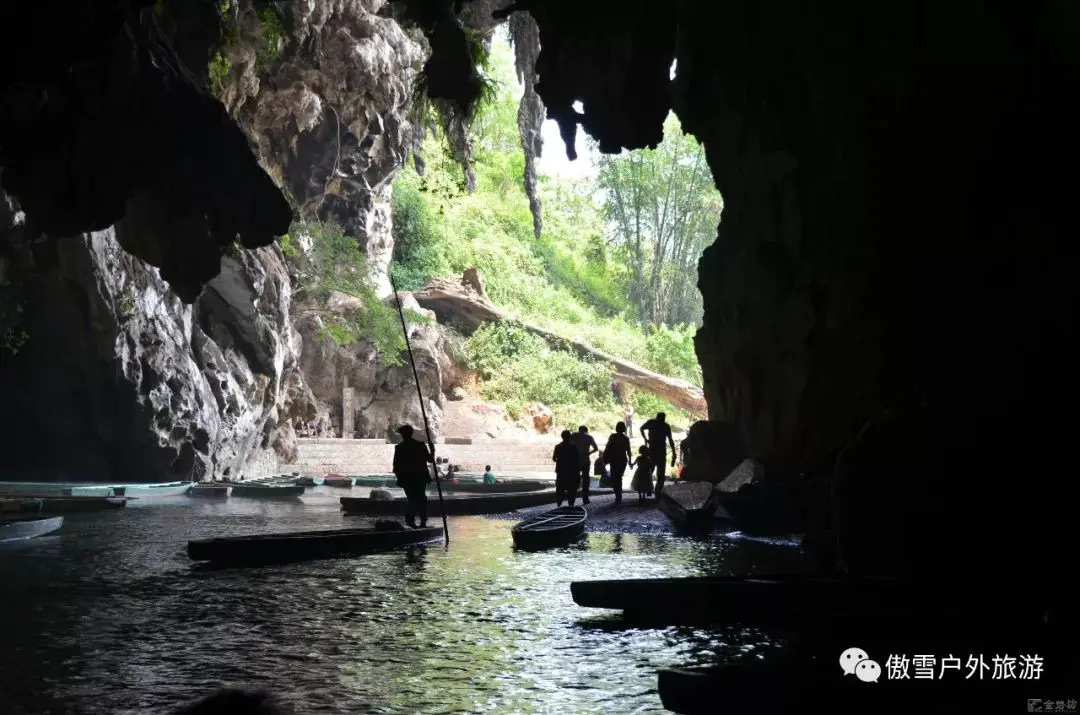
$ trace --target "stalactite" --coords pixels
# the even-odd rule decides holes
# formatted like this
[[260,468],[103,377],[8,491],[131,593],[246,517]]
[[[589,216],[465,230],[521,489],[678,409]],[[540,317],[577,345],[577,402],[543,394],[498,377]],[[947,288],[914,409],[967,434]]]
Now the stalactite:
[[525,159],[524,174],[524,183],[530,206],[536,238],[540,238],[542,231],[542,207],[537,185],[536,160],[541,156],[543,144],[541,129],[544,119],[544,106],[534,87],[537,79],[535,68],[540,49],[539,30],[534,19],[526,12],[518,11],[509,16],[509,29],[515,55],[515,65],[518,79],[524,86],[524,92],[519,104],[517,119],[520,140]]

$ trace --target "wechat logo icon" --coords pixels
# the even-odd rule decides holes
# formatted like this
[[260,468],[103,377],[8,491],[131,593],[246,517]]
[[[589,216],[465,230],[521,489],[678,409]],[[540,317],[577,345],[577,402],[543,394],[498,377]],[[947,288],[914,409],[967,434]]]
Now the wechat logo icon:
[[864,649],[852,647],[843,651],[839,659],[840,665],[845,676],[854,674],[861,682],[877,682],[881,675],[881,665],[870,658]]

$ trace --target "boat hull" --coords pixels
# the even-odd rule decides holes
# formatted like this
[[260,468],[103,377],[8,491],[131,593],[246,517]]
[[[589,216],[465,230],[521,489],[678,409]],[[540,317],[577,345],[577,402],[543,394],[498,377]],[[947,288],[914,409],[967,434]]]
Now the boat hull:
[[[576,604],[586,607],[621,610],[628,620],[658,622],[667,625],[718,623],[739,623],[761,627],[776,626],[802,627],[831,623],[882,624],[894,624],[902,630],[913,624],[943,623],[954,626],[966,621],[982,621],[994,614],[999,622],[1041,619],[1042,610],[1034,606],[1031,610],[1014,600],[991,602],[976,595],[957,593],[948,598],[925,599],[918,588],[890,579],[831,579],[793,575],[762,578],[712,577],[583,581],[571,583],[571,593]],[[678,608],[657,609],[654,604],[678,604]]]
[[[822,658],[815,662],[791,657],[775,664],[769,660],[737,662],[729,665],[693,668],[659,670],[657,683],[660,698],[665,710],[683,715],[712,715],[718,712],[744,713],[749,712],[806,712],[898,714],[923,713],[1001,712],[1003,703],[1023,703],[1031,695],[1023,679],[973,681],[964,677],[927,679],[923,682],[895,682],[881,688],[864,684],[853,675],[843,676],[835,660]],[[879,665],[884,669],[885,661],[882,655]]]
[[127,503],[127,499],[123,497],[59,497],[43,497],[40,500],[42,504],[41,514],[62,514],[81,513],[113,510],[125,507]]
[[26,514],[39,513],[42,508],[42,500],[35,498],[0,498],[0,513],[9,514]]
[[63,524],[64,519],[61,515],[53,517],[33,517],[21,519],[0,521],[0,542],[19,541],[45,535],[59,530]]
[[299,486],[310,487],[321,486],[324,481],[324,477],[320,476],[301,476],[294,479],[293,484]]
[[251,485],[233,485],[231,495],[234,498],[279,499],[294,499],[303,495],[306,487],[293,485],[275,485],[271,486]]
[[323,486],[339,488],[351,488],[355,485],[352,477],[336,475],[332,476],[328,475],[324,477]]
[[558,508],[527,519],[512,528],[512,539],[516,548],[527,551],[535,551],[569,545],[584,535],[588,512],[583,506]]
[[124,485],[118,484],[110,485],[116,496],[123,496],[128,498],[141,499],[162,498],[182,496],[188,493],[192,486],[191,482],[178,482],[160,483],[128,484]]
[[195,498],[210,499],[227,499],[230,494],[231,487],[224,485],[197,485],[188,490],[188,496]]
[[269,534],[190,541],[186,550],[192,560],[224,565],[260,565],[352,556],[388,551],[408,545],[426,543],[443,540],[442,528],[431,527],[422,529],[383,530],[371,529],[353,529],[307,532]]
[[669,518],[677,530],[689,533],[705,534],[713,530],[718,503],[714,494],[712,484],[705,482],[676,482],[665,487],[661,493],[659,503],[660,508]]
[[[555,490],[515,494],[467,495],[446,496],[442,501],[442,509],[438,499],[429,496],[428,503],[429,515],[474,515],[507,513],[521,509],[556,503]],[[357,497],[342,497],[340,501],[345,513],[381,516],[402,516],[405,512],[407,501],[403,498],[388,500],[375,500]],[[597,496],[614,493],[611,490],[595,490],[590,494]]]

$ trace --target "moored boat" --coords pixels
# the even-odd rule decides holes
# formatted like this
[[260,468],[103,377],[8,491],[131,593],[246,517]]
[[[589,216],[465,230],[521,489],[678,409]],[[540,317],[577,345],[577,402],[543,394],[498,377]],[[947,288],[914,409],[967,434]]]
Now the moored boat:
[[584,535],[588,512],[584,506],[561,507],[526,518],[511,529],[512,537],[515,547],[524,550],[537,550],[567,545]]
[[305,486],[289,485],[236,484],[232,486],[231,497],[236,498],[295,498],[303,495],[305,491]]
[[47,514],[66,514],[114,510],[125,507],[127,503],[127,499],[123,497],[94,497],[90,496],[84,497],[48,496],[39,498],[42,503],[41,512]]
[[354,486],[371,487],[377,488],[380,487],[394,487],[397,483],[396,477],[389,475],[361,475],[357,476],[353,476]]
[[[942,620],[954,624],[969,618],[985,619],[990,614],[998,614],[1000,621],[1042,617],[1038,608],[1030,614],[1015,600],[989,601],[958,593],[937,599],[922,599],[919,588],[888,578],[822,578],[798,574],[755,578],[729,577],[704,577],[579,581],[570,583],[574,602],[585,607],[621,610],[628,620],[659,621],[666,625],[712,623],[740,623],[758,626],[797,626],[815,622],[836,621],[875,623],[889,621],[900,624],[914,620],[925,623]],[[677,604],[678,608],[656,609],[654,604]]]
[[61,528],[64,520],[63,516],[45,517],[36,516],[25,518],[0,521],[0,542],[16,541],[33,538],[51,533]]
[[[463,482],[456,484],[444,481],[442,485],[443,492],[451,493],[456,492],[465,493],[488,494],[520,493],[541,491],[553,487],[555,484],[536,480],[508,480],[491,484],[480,482]],[[429,485],[429,490],[435,490],[435,484]]]
[[283,533],[259,534],[236,537],[224,537],[188,542],[187,553],[191,559],[225,565],[256,565],[320,559],[382,552],[408,545],[437,541],[443,539],[443,530],[439,527],[412,529],[397,525],[401,528],[386,529],[369,528]]
[[353,478],[348,476],[337,474],[326,474],[323,480],[323,485],[329,487],[346,488],[350,488],[354,486]]
[[23,482],[0,482],[0,493],[9,496],[20,496],[31,497],[46,496],[89,497],[104,497],[115,496],[115,492],[110,485],[69,483]]
[[181,496],[187,493],[192,486],[192,482],[182,481],[172,481],[174,482],[156,483],[118,484],[108,485],[113,489],[116,496],[122,496],[135,499],[144,499],[174,497]]
[[324,481],[324,476],[298,476],[293,481],[293,485],[308,487],[321,486]]
[[[444,511],[440,511],[440,499],[428,497],[428,509],[429,515],[439,516],[444,513],[448,515],[472,515],[508,513],[521,509],[546,505],[555,503],[555,490],[547,490],[536,492],[477,495],[470,494],[446,495],[441,501]],[[340,502],[344,511],[349,514],[357,514],[383,516],[403,516],[407,501],[403,498],[384,500],[356,497],[341,497]],[[592,496],[600,496],[613,493],[612,490],[592,490]]]
[[[722,698],[723,711],[735,713],[752,712],[805,712],[819,709],[823,712],[853,714],[1001,712],[1003,703],[1029,702],[1030,689],[1022,679],[986,679],[982,681],[958,677],[925,678],[921,681],[897,680],[882,687],[866,685],[854,672],[845,676],[833,658],[790,658],[747,658],[725,665],[659,670],[657,683],[660,698],[665,710],[683,715],[711,715],[718,712],[718,699]],[[879,684],[887,680],[884,656],[880,656],[879,669]]]
[[17,514],[38,513],[42,510],[42,500],[35,498],[12,497],[14,498],[0,498],[0,513],[13,513]]
[[708,482],[686,482],[676,481],[664,487],[659,500],[660,509],[670,518],[677,530],[696,533],[708,533],[714,527],[714,517],[718,504],[712,484]]
[[189,496],[197,498],[224,499],[229,497],[231,486],[222,484],[208,483],[206,484],[196,484],[187,492]]

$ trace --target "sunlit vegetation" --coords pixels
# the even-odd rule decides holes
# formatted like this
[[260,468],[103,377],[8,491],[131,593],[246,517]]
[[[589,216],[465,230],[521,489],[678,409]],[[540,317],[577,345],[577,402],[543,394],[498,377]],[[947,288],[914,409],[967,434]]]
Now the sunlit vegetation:
[[[391,272],[401,290],[419,289],[431,277],[458,276],[470,265],[480,269],[489,297],[506,312],[568,338],[582,339],[604,352],[626,358],[664,374],[702,384],[693,343],[701,302],[696,290],[696,258],[714,234],[721,204],[697,144],[670,122],[664,143],[650,154],[626,153],[602,165],[601,184],[540,177],[544,234],[536,240],[522,178],[524,162],[517,133],[513,67],[509,46],[496,40],[489,58],[489,69],[501,90],[482,106],[473,127],[476,191],[468,193],[462,168],[454,161],[443,137],[429,136],[422,147],[425,169],[421,177],[410,164],[393,184],[395,249]],[[512,323],[482,328],[466,342],[464,355],[483,381],[484,398],[506,404],[510,413],[517,415],[531,402],[541,402],[554,410],[558,424],[609,424],[623,415],[612,392],[610,368],[553,347]],[[669,214],[628,235],[626,222],[618,222],[615,201],[634,197],[633,211],[642,216],[667,199]],[[688,424],[689,415],[650,395],[636,391],[632,398],[638,415],[665,410],[676,425]],[[655,289],[660,300],[643,300]]]

